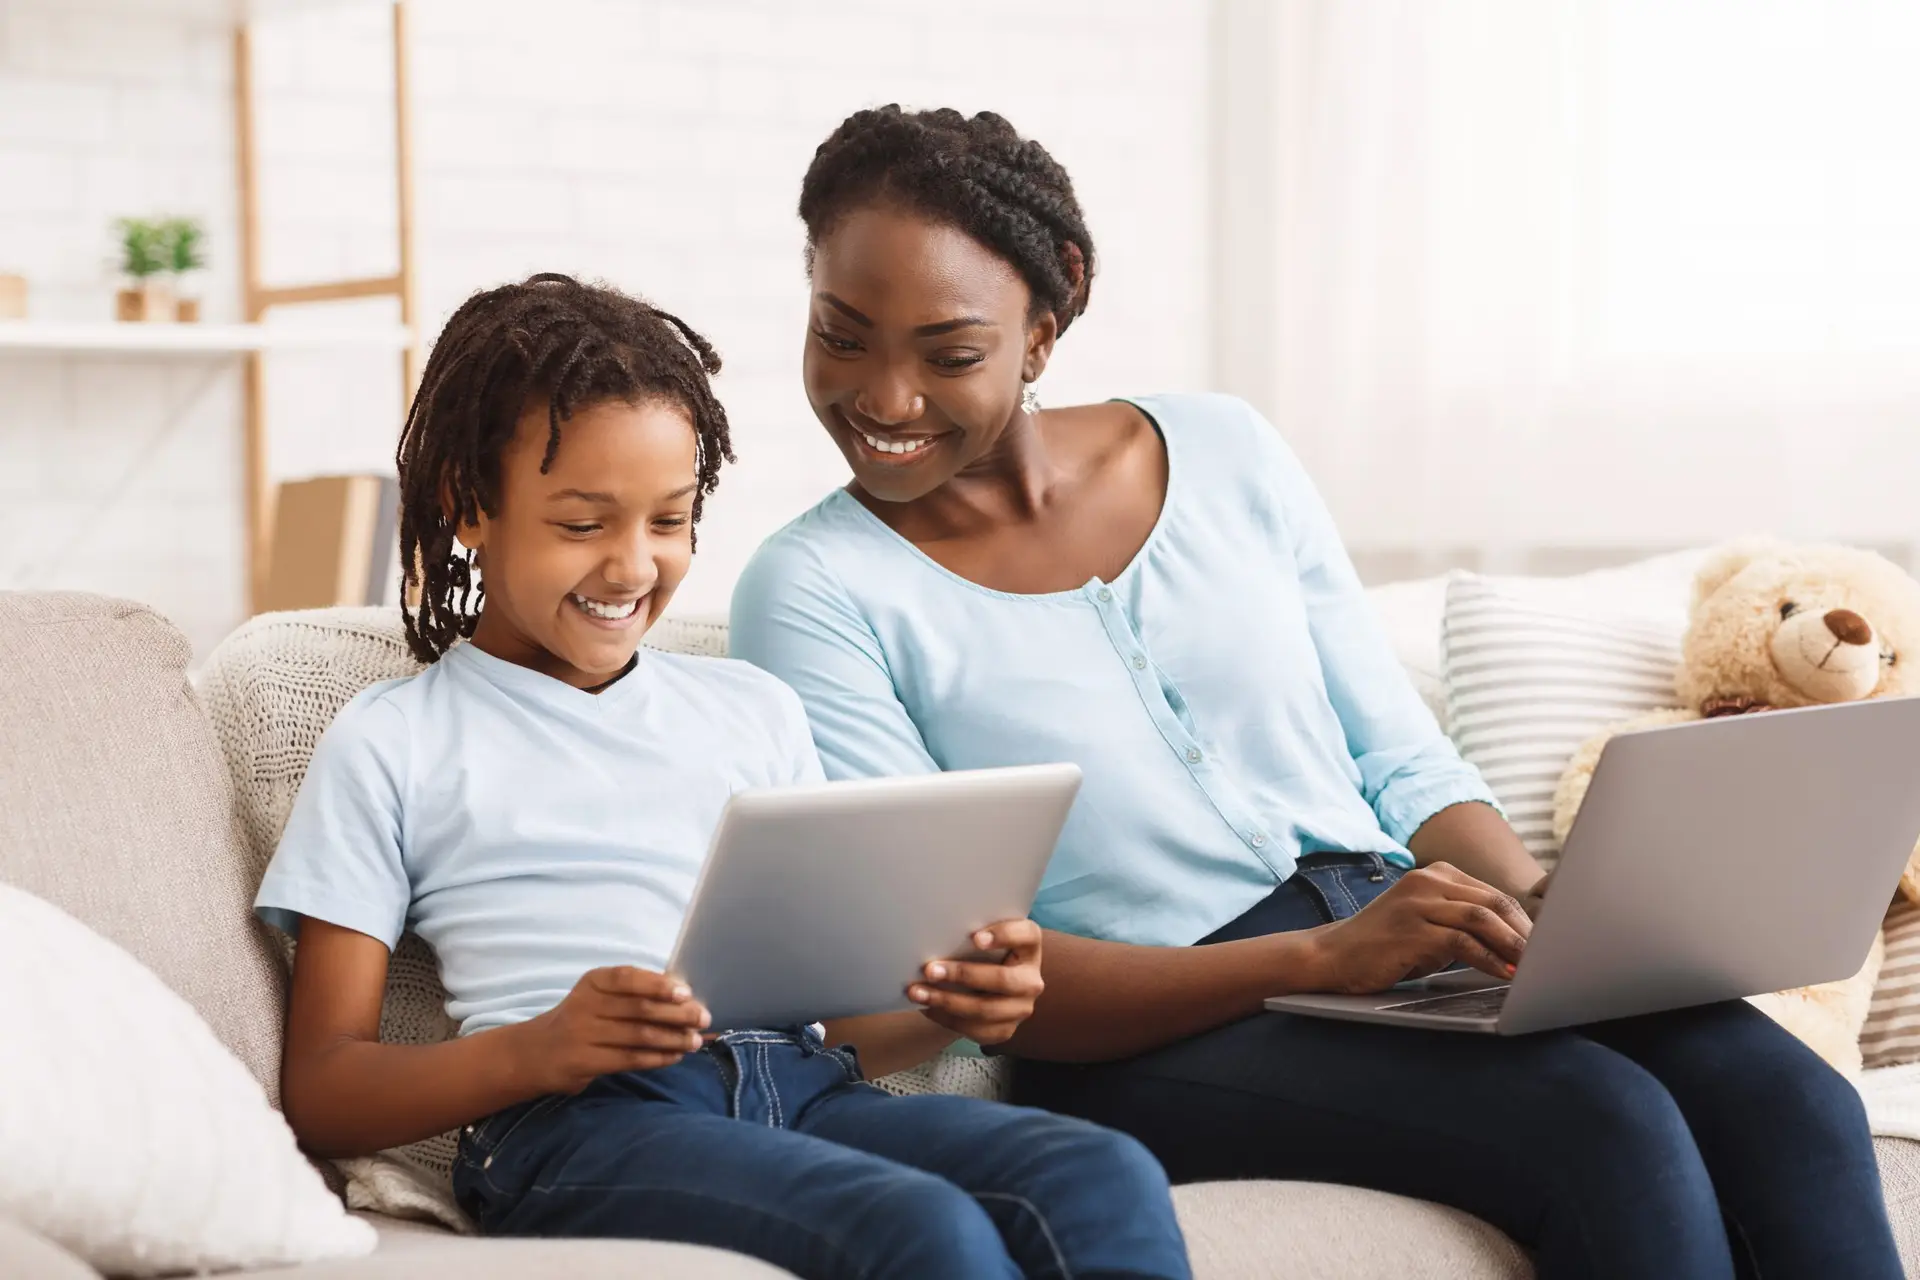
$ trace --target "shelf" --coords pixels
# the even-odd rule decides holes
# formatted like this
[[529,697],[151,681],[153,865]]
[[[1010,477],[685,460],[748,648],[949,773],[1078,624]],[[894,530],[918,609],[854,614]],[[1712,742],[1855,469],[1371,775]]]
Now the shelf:
[[394,0],[84,0],[83,4],[69,0],[12,0],[22,7],[35,6],[68,12],[79,18],[105,18],[122,13],[150,20],[174,21],[190,27],[230,27],[239,23],[307,12],[377,6],[391,8]]
[[405,350],[413,340],[409,331],[401,325],[369,324],[327,327],[294,325],[171,323],[75,323],[0,320],[0,352],[88,353],[217,354],[273,350],[364,348],[394,351]]

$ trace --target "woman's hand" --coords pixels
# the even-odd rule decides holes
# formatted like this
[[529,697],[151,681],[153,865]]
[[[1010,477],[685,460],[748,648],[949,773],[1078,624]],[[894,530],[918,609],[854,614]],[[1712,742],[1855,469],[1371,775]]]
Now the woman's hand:
[[577,1094],[600,1075],[670,1066],[702,1045],[701,1031],[708,1025],[709,1014],[679,979],[630,965],[595,969],[585,974],[561,1003],[545,1013],[507,1030],[519,1038],[525,1069],[541,1093]]
[[946,960],[929,962],[923,970],[926,981],[908,987],[909,998],[921,1005],[926,1018],[983,1046],[1008,1040],[1031,1013],[1044,988],[1040,972],[1042,931],[1029,919],[1001,922],[975,933],[972,940],[981,951],[1002,947],[1007,954],[998,962]]
[[1542,905],[1551,880],[1553,876],[1553,872],[1548,872],[1539,879],[1519,900],[1530,920],[1537,920]]
[[1440,861],[1409,872],[1355,916],[1315,929],[1320,959],[1318,989],[1339,993],[1360,994],[1382,991],[1401,981],[1434,973],[1458,960],[1497,978],[1511,978],[1533,924],[1516,899]]

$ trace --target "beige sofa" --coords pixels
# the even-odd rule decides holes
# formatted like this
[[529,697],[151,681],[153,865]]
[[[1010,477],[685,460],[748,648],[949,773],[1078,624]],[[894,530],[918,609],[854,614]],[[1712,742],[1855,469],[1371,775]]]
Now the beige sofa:
[[[264,775],[296,780],[310,744],[272,751],[273,734],[253,734],[247,759],[230,758],[206,710],[217,698],[226,714],[264,704],[246,691],[265,680],[302,703],[284,714],[326,719],[342,695],[339,673],[312,672],[292,637],[334,630],[349,648],[398,644],[394,615],[280,615],[251,622],[210,666],[205,697],[187,681],[188,645],[170,624],[138,604],[74,594],[0,593],[0,879],[47,899],[127,949],[188,1000],[276,1098],[285,969],[277,947],[248,911],[266,832],[254,789]],[[1198,1276],[1360,1280],[1414,1275],[1490,1279],[1531,1275],[1525,1255],[1492,1227],[1452,1210],[1379,1193],[1321,1184],[1248,1182],[1184,1186],[1175,1193]],[[380,1239],[373,1256],[275,1273],[303,1277],[396,1277],[438,1273],[476,1280],[515,1276],[736,1278],[782,1274],[737,1255],[685,1246],[619,1241],[491,1241],[370,1213]],[[1888,1200],[1911,1275],[1920,1259],[1920,1144],[1883,1138],[1879,1147]],[[0,1275],[28,1280],[94,1276],[92,1269],[20,1224],[0,1220]]]

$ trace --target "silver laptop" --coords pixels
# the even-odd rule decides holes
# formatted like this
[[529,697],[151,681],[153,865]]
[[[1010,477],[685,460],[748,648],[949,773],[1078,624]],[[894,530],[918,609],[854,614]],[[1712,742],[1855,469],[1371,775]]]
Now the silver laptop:
[[983,926],[1027,915],[1081,782],[1081,770],[1071,762],[743,791],[730,799],[715,832],[668,965],[708,1007],[716,1028],[768,1027],[917,1007],[904,994],[929,959],[973,955],[970,935]]
[[1607,743],[1513,981],[1452,973],[1368,996],[1300,995],[1268,999],[1269,1010],[1364,1021],[1512,1035],[1736,998],[1848,977],[1862,965],[1920,832],[1920,698],[1900,698],[1740,716],[1625,733]]

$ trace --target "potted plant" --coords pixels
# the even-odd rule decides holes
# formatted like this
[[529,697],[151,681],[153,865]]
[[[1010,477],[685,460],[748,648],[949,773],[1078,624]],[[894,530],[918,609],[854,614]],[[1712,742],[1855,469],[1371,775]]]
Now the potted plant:
[[169,266],[164,233],[160,224],[147,219],[123,218],[116,222],[121,252],[120,270],[130,283],[117,294],[117,317],[123,321],[172,321],[175,316],[173,293],[163,277]]
[[204,246],[205,234],[203,227],[196,219],[174,216],[161,224],[168,269],[171,273],[177,298],[177,320],[184,322],[197,322],[200,317],[200,299],[184,293],[184,276],[205,266]]

